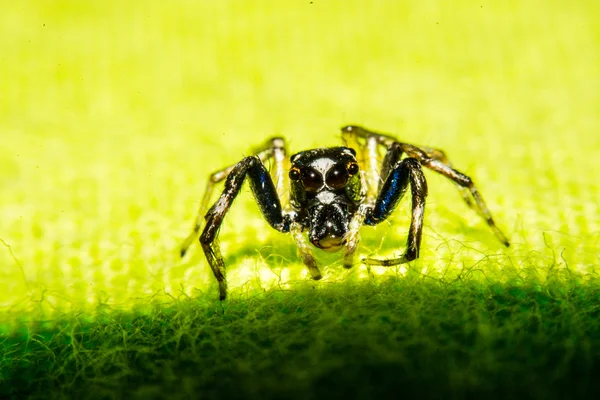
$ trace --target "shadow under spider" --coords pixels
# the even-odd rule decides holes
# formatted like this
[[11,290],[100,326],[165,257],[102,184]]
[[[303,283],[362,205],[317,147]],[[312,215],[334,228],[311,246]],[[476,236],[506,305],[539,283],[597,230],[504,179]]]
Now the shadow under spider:
[[[276,274],[279,269],[287,267],[297,268],[301,270],[305,268],[293,240],[290,235],[273,232],[266,236],[265,240],[258,242],[250,240],[237,245],[224,246],[223,257],[228,270],[232,271],[239,267],[245,260],[251,259],[255,267],[266,266]],[[357,253],[354,269],[361,265],[360,258],[371,256],[391,257],[404,252],[407,232],[403,220],[391,220],[389,224],[378,228],[366,227],[361,230],[361,239]],[[425,242],[432,240],[432,246],[437,246],[436,242],[453,239],[476,238],[492,248],[495,242],[493,236],[488,237],[485,227],[470,226],[466,222],[456,219],[456,231],[442,233],[433,230],[424,236]],[[328,253],[313,247],[313,253],[318,262],[320,268],[339,270],[340,275],[344,270],[342,253]],[[200,246],[195,246],[194,250],[182,265],[199,268],[207,267],[207,272],[212,276],[204,255]],[[221,243],[228,244],[236,241],[236,234],[230,233],[221,236]],[[258,237],[256,229],[246,229],[239,233],[241,237]]]
[[[238,245],[224,247],[229,248],[223,251],[224,260],[229,269],[234,269],[244,260],[250,258],[260,260],[271,269],[284,267],[288,264],[298,264],[300,268],[304,268],[297,248],[291,236],[274,232],[267,236],[266,240],[260,242],[246,241]],[[404,245],[406,238],[406,232],[398,231],[389,228],[377,229],[367,227],[362,233],[356,260],[357,264],[360,257],[380,252],[387,253],[400,252],[404,250]],[[343,252],[328,253],[314,247],[313,254],[320,263],[319,267],[326,267],[339,264],[342,269]],[[194,250],[190,254],[189,260],[184,261],[184,265],[198,265],[206,260],[200,246],[194,246]],[[236,241],[236,234],[223,234],[219,241],[223,244],[228,244]],[[242,232],[240,236],[247,237],[257,237],[255,229],[249,229]]]

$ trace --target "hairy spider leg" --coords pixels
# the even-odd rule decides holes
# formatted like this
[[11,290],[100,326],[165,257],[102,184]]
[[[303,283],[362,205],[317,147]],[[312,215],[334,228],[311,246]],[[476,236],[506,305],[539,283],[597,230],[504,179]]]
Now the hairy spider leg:
[[226,214],[235,198],[239,192],[247,176],[250,181],[250,187],[261,212],[271,227],[281,232],[288,232],[293,221],[293,214],[284,213],[281,203],[271,176],[258,156],[251,156],[245,158],[233,167],[226,179],[224,189],[220,197],[208,211],[205,216],[206,224],[200,237],[200,241],[202,248],[219,285],[220,300],[225,300],[227,287],[224,262],[217,239],[218,233]]
[[367,190],[367,195],[366,200],[367,204],[374,204],[375,201],[379,192],[379,183],[381,180],[380,169],[379,146],[376,137],[368,137],[363,149],[365,169],[365,179]]
[[406,192],[410,182],[412,212],[405,253],[400,258],[386,259],[365,258],[364,263],[371,265],[393,266],[411,261],[419,257],[426,199],[428,192],[427,183],[418,159],[410,158],[400,159],[403,153],[400,143],[393,143],[388,150],[382,164],[382,172],[383,184],[373,207],[368,208],[364,223],[368,225],[376,225],[388,218]]
[[349,229],[345,237],[345,244],[343,264],[344,268],[348,269],[353,267],[355,258],[355,254],[358,247],[360,237],[359,235],[359,231],[364,222],[370,206],[364,203],[359,206],[357,211],[352,218],[349,224]]
[[294,241],[296,245],[303,262],[307,267],[311,275],[313,280],[319,280],[323,277],[318,267],[317,262],[314,257],[311,250],[311,245],[307,237],[303,232],[303,228],[302,225],[296,222],[292,222],[290,229],[290,232]]
[[[439,168],[447,170],[446,174],[441,172],[432,167],[429,167],[438,172],[451,179],[460,193],[466,204],[488,223],[496,236],[504,245],[509,246],[509,243],[505,235],[497,228],[489,210],[486,205],[481,195],[471,181],[472,188],[469,188],[469,177],[461,173],[455,169],[444,151],[440,149],[419,146],[418,149],[422,151],[433,160],[442,164]],[[473,198],[481,200],[474,203]],[[457,177],[453,179],[450,175],[454,175]],[[462,181],[459,184],[458,180]]]
[[[443,150],[434,148],[427,147],[423,147],[419,146],[419,148],[425,152],[427,156],[442,163],[451,168],[454,168],[452,164]],[[453,181],[456,187],[459,191],[463,199],[467,205],[469,207],[475,211],[481,216],[485,218],[482,211],[476,203],[474,203],[471,193],[466,187],[464,187]]]
[[270,169],[270,173],[275,185],[277,193],[280,199],[284,199],[284,193],[286,189],[285,182],[287,175],[287,171],[284,164],[286,160],[287,153],[284,139],[280,137],[275,137],[267,140],[260,146],[255,149],[254,152],[260,159],[263,163],[267,163],[269,160],[273,160],[275,167]]
[[380,166],[379,148],[382,144],[379,136],[367,133],[360,135],[354,130],[342,128],[342,137],[347,145],[358,146],[362,157],[361,161],[364,166],[363,182],[367,189],[367,197],[365,202],[353,217],[350,223],[350,228],[346,238],[346,250],[344,260],[344,268],[351,268],[359,238],[358,231],[363,224],[375,225],[383,221],[389,216],[405,193],[410,181],[412,196],[412,214],[405,254],[399,258],[385,260],[370,258],[361,260],[367,264],[391,266],[411,261],[418,257],[422,235],[425,200],[427,193],[427,184],[419,163],[413,159],[409,161],[401,159],[403,153],[402,148],[393,141],[389,146]]
[[380,167],[378,149],[379,141],[376,136],[366,136],[364,142],[351,137],[353,133],[342,130],[343,136],[347,143],[358,144],[364,155],[363,162],[365,169],[363,176],[363,180],[367,187],[367,199],[352,218],[349,231],[346,237],[346,247],[344,261],[344,268],[351,268],[359,238],[358,232],[363,223],[369,225],[375,225],[385,220],[390,215],[406,192],[410,182],[412,198],[412,214],[406,250],[402,257],[384,260],[371,258],[367,258],[363,260],[366,264],[390,266],[408,262],[418,257],[422,235],[425,201],[427,194],[427,185],[419,161],[413,158],[401,159],[403,151],[398,142],[391,143]]
[[350,221],[348,231],[345,236],[344,254],[343,263],[344,268],[349,269],[353,267],[355,262],[355,255],[360,239],[360,229],[363,224],[368,211],[369,207],[374,205],[378,192],[378,182],[380,181],[379,162],[379,144],[376,138],[371,137],[361,138],[355,135],[347,135],[342,130],[342,138],[346,146],[358,149],[357,156],[357,160],[361,166],[361,185],[365,194],[365,201],[360,206]]
[[424,166],[435,171],[448,178],[458,185],[462,196],[466,203],[476,210],[492,230],[499,241],[509,247],[509,242],[505,235],[497,226],[482,196],[470,177],[454,169],[448,161],[448,159],[443,151],[429,148],[421,148],[417,146],[396,141],[398,140],[390,135],[374,132],[358,126],[351,126],[342,127],[342,134],[345,136],[357,136],[364,139],[375,137],[379,144],[388,148],[395,142],[399,143],[403,151],[409,157],[415,158]]
[[[215,185],[226,179],[236,165],[235,164],[214,172],[209,177],[199,208],[193,227],[192,231],[180,246],[180,256],[184,257],[192,243],[194,243],[198,237],[203,224],[204,218],[214,191]],[[269,139],[262,145],[257,148],[254,153],[263,163],[270,159],[274,159],[275,165],[272,174],[277,192],[281,199],[284,189],[284,182],[285,172],[283,163],[286,156],[285,143],[283,138],[276,137]]]

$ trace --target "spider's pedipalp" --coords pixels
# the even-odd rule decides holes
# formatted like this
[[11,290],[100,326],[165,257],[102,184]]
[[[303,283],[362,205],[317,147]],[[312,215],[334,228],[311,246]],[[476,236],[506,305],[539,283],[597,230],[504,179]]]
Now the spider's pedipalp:
[[369,208],[366,204],[362,204],[356,213],[352,218],[349,224],[349,229],[344,238],[345,246],[343,265],[347,270],[354,266],[355,254],[358,247],[360,237],[359,232],[365,220]]
[[298,223],[292,223],[290,228],[290,232],[298,250],[298,252],[305,266],[309,269],[312,279],[316,280],[320,280],[322,276],[311,250],[309,241],[307,239],[306,235],[304,235],[302,225]]

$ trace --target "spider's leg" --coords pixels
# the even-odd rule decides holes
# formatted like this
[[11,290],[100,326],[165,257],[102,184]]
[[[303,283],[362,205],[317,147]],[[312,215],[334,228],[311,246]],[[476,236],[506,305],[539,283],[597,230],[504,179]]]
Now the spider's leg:
[[280,199],[284,198],[285,182],[287,175],[287,171],[284,164],[286,160],[286,153],[285,140],[280,137],[275,137],[267,140],[260,146],[254,150],[254,154],[258,156],[263,163],[265,163],[270,160],[273,160],[274,164],[274,168],[271,169],[271,178],[273,179],[277,193]]
[[369,204],[373,204],[378,195],[382,177],[380,173],[380,168],[379,145],[375,137],[367,137],[365,145],[361,149],[363,154],[364,160],[363,162],[365,166],[364,175],[366,187],[366,202]]
[[298,223],[292,223],[290,228],[290,232],[294,240],[299,252],[303,262],[307,267],[311,275],[314,280],[319,280],[323,277],[319,269],[316,261],[311,251],[311,246],[306,236],[302,231],[302,225]]
[[345,236],[344,267],[348,269],[353,267],[355,256],[359,241],[359,231],[364,221],[370,206],[362,204],[352,218],[349,224],[349,229]]
[[217,240],[218,232],[222,224],[223,220],[233,201],[238,194],[246,177],[249,178],[252,191],[261,212],[264,217],[271,226],[281,232],[288,232],[293,218],[291,214],[284,213],[281,204],[275,185],[269,173],[261,161],[259,156],[251,156],[245,158],[233,167],[226,179],[224,189],[220,197],[205,215],[206,225],[200,237],[201,245],[211,268],[219,284],[220,300],[225,299],[227,286],[225,274],[225,266]]
[[373,204],[377,196],[379,186],[381,181],[380,174],[380,170],[379,143],[377,137],[370,135],[360,135],[355,131],[342,128],[342,138],[346,146],[357,149],[357,159],[361,168],[361,174],[363,178],[363,185],[366,189],[366,197],[365,202],[368,204]]
[[401,152],[387,152],[382,165],[380,168],[380,155],[379,157],[380,138],[365,131],[360,132],[350,129],[342,128],[342,137],[346,146],[356,148],[359,163],[363,166],[361,175],[362,187],[366,188],[366,197],[364,203],[359,208],[349,223],[349,229],[345,237],[344,267],[348,269],[353,267],[355,255],[360,240],[359,231],[365,220],[369,207],[374,205],[385,179],[389,174],[390,170],[393,166],[400,158],[402,154]]
[[421,164],[432,170],[437,172],[453,181],[461,188],[465,201],[469,204],[473,204],[468,197],[469,192],[474,202],[474,208],[485,221],[492,230],[499,241],[508,247],[510,245],[508,240],[502,231],[497,227],[493,218],[481,194],[470,177],[458,171],[442,161],[438,159],[430,157],[425,151],[416,146],[402,143],[403,151],[411,157],[418,159]]
[[235,166],[233,165],[215,172],[211,174],[206,185],[205,191],[196,217],[192,231],[181,244],[180,249],[180,256],[184,257],[192,243],[197,239],[200,231],[205,213],[208,208],[208,204],[212,196],[215,185],[224,180]]
[[[212,197],[215,186],[219,183],[225,180],[234,168],[235,164],[214,172],[209,177],[201,203],[191,232],[182,243],[180,247],[180,256],[184,257],[192,243],[198,238],[209,203]],[[256,150],[255,153],[263,163],[272,158],[276,164],[272,174],[278,195],[281,199],[283,193],[285,172],[283,163],[286,155],[284,139],[280,138],[271,138]]]
[[[449,167],[452,168],[454,167],[443,150],[427,147],[418,147],[426,153],[426,155],[432,159],[437,160]],[[464,200],[467,205],[474,210],[481,216],[485,218],[484,214],[478,205],[474,202],[470,192],[468,189],[456,183],[456,186]]]
[[[403,152],[409,157],[417,159],[422,165],[439,173],[450,179],[457,184],[462,196],[466,203],[476,210],[481,217],[486,221],[500,242],[509,247],[508,240],[502,231],[497,227],[493,218],[483,198],[470,177],[454,169],[449,162],[445,154],[440,150],[428,148],[421,148],[417,146],[405,143],[398,142],[401,146]],[[381,145],[388,148],[398,140],[392,136],[371,131],[358,126],[347,126],[342,128],[342,135],[348,137],[356,137],[355,141],[360,139],[362,140],[373,138]]]
[[378,196],[373,207],[368,209],[364,222],[368,225],[375,225],[385,220],[393,211],[405,193],[410,182],[412,210],[411,222],[408,235],[406,250],[403,256],[399,258],[382,260],[370,258],[365,259],[366,264],[389,266],[405,263],[413,260],[419,257],[419,253],[422,234],[425,204],[428,191],[427,184],[419,161],[414,158],[399,159],[403,152],[401,144],[396,142],[391,145],[384,159],[382,170],[385,174],[385,178]]

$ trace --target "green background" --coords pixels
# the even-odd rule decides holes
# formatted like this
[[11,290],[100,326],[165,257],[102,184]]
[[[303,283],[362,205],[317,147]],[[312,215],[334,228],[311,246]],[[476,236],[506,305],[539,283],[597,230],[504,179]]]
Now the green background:
[[[0,250],[0,303],[9,313],[82,307],[99,303],[124,304],[165,290],[173,295],[203,292],[213,279],[201,256],[184,262],[177,260],[177,245],[189,230],[209,173],[239,160],[266,137],[276,134],[287,136],[291,152],[339,143],[339,126],[352,122],[396,134],[401,140],[445,149],[457,167],[473,177],[514,246],[505,251],[475,214],[464,206],[451,184],[429,172],[431,187],[421,261],[415,265],[434,275],[483,264],[493,278],[496,258],[513,273],[531,268],[543,279],[551,268],[564,267],[593,278],[596,274],[599,238],[598,200],[600,79],[600,32],[594,17],[600,10],[595,2],[413,2],[237,1],[207,2],[43,2],[19,2],[3,6],[1,58],[1,239],[13,248]],[[289,239],[269,230],[247,193],[235,204],[221,235],[233,285],[255,288],[281,276],[281,264],[291,268],[288,279],[305,276]],[[408,225],[408,205],[402,206],[391,224],[363,242],[362,253],[401,250]],[[332,279],[343,273],[334,260],[328,260]],[[266,282],[256,283],[256,269]]]
[[[339,127],[350,122],[394,134],[403,141],[444,149],[458,169],[472,176],[512,245],[506,250],[476,214],[467,208],[451,183],[429,171],[430,188],[421,258],[407,267],[343,270],[337,257],[321,256],[325,280],[310,282],[289,237],[270,230],[247,191],[236,201],[221,232],[232,302],[252,299],[264,292],[316,290],[326,297],[345,285],[377,285],[409,278],[415,285],[431,282],[522,286],[551,297],[571,293],[574,287],[595,288],[600,250],[599,186],[600,114],[600,3],[593,1],[306,1],[239,1],[40,1],[3,3],[0,8],[0,331],[34,332],[41,322],[94,319],[100,312],[170,306],[182,301],[213,301],[217,296],[214,280],[197,246],[185,260],[178,259],[178,245],[189,232],[209,173],[249,155],[249,149],[273,134],[286,136],[291,152],[340,143]],[[409,223],[409,201],[404,201],[389,224],[365,229],[360,253],[392,256],[401,253]]]

